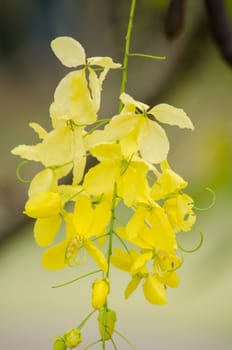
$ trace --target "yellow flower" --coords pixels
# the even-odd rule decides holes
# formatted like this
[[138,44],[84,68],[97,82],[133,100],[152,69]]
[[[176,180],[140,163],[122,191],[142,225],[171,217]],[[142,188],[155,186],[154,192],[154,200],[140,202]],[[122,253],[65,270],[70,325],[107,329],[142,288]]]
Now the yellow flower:
[[105,194],[107,197],[113,194],[114,183],[117,183],[117,193],[120,198],[121,196],[127,206],[131,206],[134,202],[139,201],[147,200],[149,193],[149,189],[146,177],[148,170],[148,165],[135,155],[124,154],[120,144],[98,144],[90,149],[91,154],[98,159],[101,163],[90,169],[85,176],[83,187],[89,193],[93,195]]
[[154,183],[151,189],[151,195],[154,200],[157,200],[162,199],[172,194],[175,194],[184,188],[189,184],[185,181],[176,173],[171,169],[167,161],[165,159],[160,165],[162,172],[158,177],[157,181]]
[[149,273],[146,267],[147,262],[152,259],[152,253],[141,254],[135,250],[131,250],[128,254],[120,249],[116,248],[114,251],[114,255],[110,258],[113,265],[122,270],[130,272],[132,279],[128,284],[125,291],[125,298],[128,298],[136,289],[142,280],[144,280],[143,287],[143,291],[146,298],[150,303],[158,305],[162,305],[167,303],[166,291],[164,283],[157,278],[153,272]]
[[[77,124],[83,124],[87,125],[96,121],[97,116],[96,114],[100,105],[100,99],[102,84],[109,70],[112,69],[119,68],[121,64],[114,63],[110,57],[93,57],[86,59],[85,50],[79,42],[70,37],[64,36],[54,39],[51,43],[51,47],[58,59],[67,67],[78,67],[82,69],[70,73],[61,81],[56,90],[53,103],[50,110],[53,121],[53,125],[59,123],[59,120],[72,120]],[[103,70],[98,76],[92,67],[95,66],[100,66]],[[86,77],[86,69],[88,71],[89,85],[86,78]]]
[[34,145],[20,145],[14,148],[11,152],[16,155],[28,160],[31,160],[42,163],[46,167],[53,167],[58,178],[62,177],[68,174],[73,167],[73,183],[79,183],[82,179],[86,163],[85,149],[83,144],[82,129],[78,128],[73,129],[68,126],[64,126],[55,129],[45,135],[41,143]]
[[42,259],[42,265],[48,269],[60,269],[80,263],[78,256],[84,250],[89,253],[103,271],[107,271],[107,262],[104,255],[95,245],[91,239],[91,237],[97,237],[105,233],[111,214],[108,202],[103,201],[94,208],[88,196],[82,193],[78,195],[73,213],[66,214],[64,218],[66,222],[66,239],[54,246],[46,250]]
[[176,239],[171,225],[168,217],[164,209],[160,207],[156,204],[148,204],[145,206],[138,206],[135,212],[130,219],[125,227],[120,227],[116,230],[122,238],[125,239],[139,247],[143,249],[152,249],[155,247],[159,249],[168,251],[172,251],[177,248]]
[[193,207],[193,201],[191,197],[186,194],[179,194],[165,201],[164,206],[163,206],[168,216],[170,223],[175,231],[176,233],[180,231],[184,231],[185,232],[190,231],[192,227],[196,220],[196,217],[192,209]]
[[54,171],[48,168],[41,171],[32,179],[28,192],[29,198],[25,205],[24,213],[30,217],[37,219],[34,226],[34,237],[37,244],[41,246],[45,246],[52,243],[61,225],[62,220],[60,214],[64,206],[64,202],[59,192],[59,188],[57,184],[57,180]]
[[194,129],[191,121],[182,109],[179,109],[167,104],[160,104],[150,109],[148,105],[142,103],[135,100],[127,94],[123,93],[120,98],[124,105],[122,112],[118,115],[114,116],[108,125],[106,126],[104,131],[106,139],[110,141],[119,140],[123,143],[124,147],[129,147],[135,151],[139,150],[143,158],[150,163],[159,163],[167,158],[169,147],[169,142],[164,129],[154,120],[171,125],[176,125],[182,128],[187,128]]

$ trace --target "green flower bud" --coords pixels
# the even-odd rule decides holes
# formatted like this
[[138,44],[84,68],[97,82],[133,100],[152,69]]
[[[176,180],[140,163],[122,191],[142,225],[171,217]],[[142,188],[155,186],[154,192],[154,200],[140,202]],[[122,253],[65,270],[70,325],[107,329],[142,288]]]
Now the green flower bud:
[[101,337],[105,339],[105,340],[109,340],[111,338],[114,331],[115,325],[116,320],[117,320],[115,311],[108,309],[109,310],[102,309],[99,313],[98,319],[99,329]]
[[64,335],[64,339],[65,343],[68,348],[74,348],[79,345],[82,341],[81,333],[79,329],[75,328],[68,330]]
[[53,350],[66,350],[67,348],[67,347],[63,338],[57,338],[54,343],[53,348]]

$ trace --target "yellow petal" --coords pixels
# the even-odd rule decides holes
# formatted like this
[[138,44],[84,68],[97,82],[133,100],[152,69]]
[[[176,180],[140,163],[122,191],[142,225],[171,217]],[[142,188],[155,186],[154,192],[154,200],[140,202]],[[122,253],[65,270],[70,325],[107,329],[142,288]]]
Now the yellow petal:
[[58,188],[57,185],[57,181],[54,173],[50,168],[46,168],[48,169],[45,169],[36,174],[32,181],[31,181],[28,193],[29,197],[31,197],[40,192],[49,191],[56,192]]
[[162,103],[152,108],[149,112],[151,114],[159,121],[170,125],[176,125],[180,127],[181,128],[188,128],[193,130],[194,128],[192,123],[190,119],[183,110],[164,103]]
[[91,148],[90,150],[91,154],[99,160],[101,161],[108,160],[113,160],[113,159],[117,160],[122,158],[122,155],[121,148],[120,144],[110,143],[101,143],[103,144],[98,144]]
[[142,279],[136,276],[132,278],[132,279],[127,286],[125,292],[125,297],[126,299],[135,291],[139,284],[141,280]]
[[154,184],[151,189],[151,195],[154,200],[158,200],[165,197],[169,195],[177,192],[186,187],[188,184],[187,182],[183,180],[183,178],[179,176],[179,175],[169,168],[165,168],[167,169],[163,169],[163,173],[159,176],[157,181]]
[[151,220],[150,225],[151,223],[151,230],[153,242],[153,245],[160,248],[161,249],[169,251],[173,251],[176,247],[176,237],[174,233],[173,229],[169,221],[168,216],[163,208],[156,207],[158,208],[153,208],[152,213]]
[[65,128],[56,129],[52,131],[47,135],[43,141],[41,149],[41,160],[44,165],[48,167],[51,166],[55,166],[67,164],[67,163],[72,161],[74,156],[74,149],[73,132],[67,127],[63,127]]
[[74,150],[73,169],[73,184],[75,185],[81,182],[82,179],[84,174],[86,163],[87,158],[86,155],[86,151],[84,146],[83,137],[82,133],[78,132],[78,129],[73,132],[74,141],[73,139],[74,145]]
[[144,226],[145,216],[145,209],[143,208],[138,208],[133,215],[126,226],[126,234],[129,240],[132,239],[133,239],[139,235],[142,231]]
[[108,201],[104,201],[100,203],[99,203],[94,210],[93,215],[93,219],[88,235],[91,236],[97,235],[96,236],[103,234],[104,232],[105,234],[106,228],[107,226],[111,217],[111,203],[107,202]]
[[35,161],[37,162],[41,162],[41,153],[42,155],[41,148],[41,144],[36,144],[38,145],[20,145],[11,150],[11,152],[13,155],[17,155],[24,159]]
[[51,47],[53,51],[57,57],[62,63],[64,65],[68,67],[76,67],[80,65],[84,65],[85,63],[85,53],[84,49],[80,43],[72,38],[71,37],[63,36],[64,37],[59,37],[51,41]]
[[118,268],[125,271],[130,271],[131,265],[133,261],[132,260],[131,255],[124,251],[118,248],[115,248],[112,257],[111,255],[111,260],[110,260],[113,265]]
[[128,167],[126,171],[122,177],[122,196],[125,204],[130,207],[137,202],[144,202],[148,201],[149,197],[149,189],[146,177],[148,171],[148,167],[145,163],[139,162],[131,162]]
[[169,142],[165,132],[156,122],[144,118],[144,120],[139,131],[138,140],[139,147],[141,155],[146,161],[157,164],[166,159],[169,149]]
[[62,222],[61,217],[58,215],[53,217],[45,218],[41,218],[36,220],[34,227],[34,237],[37,244],[42,247],[42,246],[46,246],[51,244],[54,240],[60,227]]
[[155,276],[148,276],[146,279],[144,285],[143,283],[143,288],[144,294],[147,300],[152,304],[158,305],[162,305],[167,303],[166,291],[164,286],[160,281],[159,282]]
[[92,224],[93,218],[93,214],[94,210],[93,210],[91,202],[87,195],[83,194],[79,194],[77,198],[74,210],[74,219],[73,217],[75,229],[77,234],[81,235],[85,235],[84,236],[88,234],[88,231]]
[[88,240],[84,242],[84,247],[91,256],[95,261],[100,268],[105,272],[107,271],[108,266],[107,261],[103,253],[96,247],[92,241]]
[[58,119],[67,120],[73,120],[76,124],[87,125],[95,122],[97,118],[97,112],[95,104],[91,97],[84,69],[80,70],[74,71],[67,74],[60,82],[57,87],[55,91],[54,98],[54,102],[51,106],[50,110],[51,118],[54,120]]
[[120,99],[124,105],[131,105],[138,109],[142,112],[148,111],[146,110],[150,107],[149,106],[139,101],[134,100],[129,94],[123,93],[120,95]]
[[88,64],[93,65],[101,66],[102,67],[106,67],[112,69],[120,68],[121,66],[121,64],[119,63],[114,63],[112,59],[112,58],[105,56],[107,57],[94,57],[88,58]]
[[35,218],[45,218],[58,215],[62,208],[62,204],[61,199],[59,194],[54,192],[44,191],[46,192],[40,192],[29,198],[27,202],[26,201],[25,209],[24,213],[30,217]]
[[114,116],[111,120],[106,126],[104,130],[107,138],[112,141],[114,141],[123,138],[135,129],[139,121],[139,115],[135,114],[127,113],[128,114],[123,114]]
[[44,139],[47,134],[47,131],[37,123],[29,123],[29,125],[38,135],[40,139]]
[[100,105],[101,95],[102,85],[97,75],[94,70],[89,68],[89,83],[92,95],[93,102],[95,106],[97,112],[99,109]]
[[67,265],[65,262],[65,254],[67,246],[67,240],[63,241],[53,247],[50,248],[45,251],[42,257],[42,266],[47,269],[53,270],[65,268]]
[[113,193],[114,184],[116,180],[120,170],[116,167],[115,168],[115,163],[111,161],[105,161],[101,163],[90,169],[86,175],[84,180],[83,187],[89,194],[95,195],[99,195],[103,194],[107,195]]
[[148,261],[151,260],[152,256],[152,252],[150,252],[148,253],[140,254],[139,256],[133,263],[130,270],[130,274],[133,276],[135,275],[143,269]]
[[163,284],[172,288],[177,288],[179,284],[179,278],[176,272],[177,271],[172,271],[174,272],[165,272],[161,274],[155,274],[156,278]]
[[83,191],[83,190],[82,186],[78,185],[59,185],[58,187],[58,191],[62,199],[62,202],[65,203],[69,201],[73,201],[75,202],[77,197],[79,193]]

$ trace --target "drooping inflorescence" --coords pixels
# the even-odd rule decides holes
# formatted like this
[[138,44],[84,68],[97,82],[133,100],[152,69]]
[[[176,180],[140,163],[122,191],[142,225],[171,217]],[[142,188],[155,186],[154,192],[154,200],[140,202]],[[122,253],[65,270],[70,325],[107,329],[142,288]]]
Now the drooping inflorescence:
[[[42,256],[42,267],[53,270],[83,264],[90,255],[95,262],[100,276],[92,283],[92,307],[99,312],[98,318],[100,337],[95,343],[102,342],[104,350],[107,339],[112,341],[115,330],[116,313],[109,308],[107,298],[111,290],[110,265],[129,273],[129,282],[124,291],[127,299],[141,283],[146,300],[152,304],[161,305],[167,303],[167,287],[176,288],[179,282],[177,271],[183,260],[178,254],[177,233],[190,231],[195,221],[192,198],[184,192],[188,182],[172,170],[167,160],[169,142],[164,128],[165,124],[176,125],[182,128],[194,129],[192,123],[183,110],[164,103],[151,107],[136,100],[124,92],[119,96],[123,107],[119,113],[108,119],[98,118],[103,82],[109,70],[122,67],[108,57],[94,57],[87,59],[83,48],[80,43],[69,37],[60,37],[52,41],[51,46],[55,54],[65,66],[76,68],[63,78],[56,88],[53,101],[50,107],[50,113],[52,128],[49,132],[36,123],[29,124],[39,136],[40,142],[34,145],[21,145],[13,149],[12,153],[27,160],[41,163],[43,169],[35,175],[30,184],[24,211],[26,215],[35,219],[34,230],[34,237],[37,244],[42,247],[47,247]],[[81,329],[89,317],[89,314],[79,327],[66,332],[64,336],[56,338],[54,350],[77,347],[82,341]],[[131,215],[126,224],[117,224],[116,209],[120,203],[131,209]],[[98,164],[86,171],[86,160],[90,155],[98,159]],[[65,233],[60,242],[54,243],[61,226],[65,228]],[[64,177],[72,173],[72,184],[61,184]],[[104,129],[98,129],[104,124]]]

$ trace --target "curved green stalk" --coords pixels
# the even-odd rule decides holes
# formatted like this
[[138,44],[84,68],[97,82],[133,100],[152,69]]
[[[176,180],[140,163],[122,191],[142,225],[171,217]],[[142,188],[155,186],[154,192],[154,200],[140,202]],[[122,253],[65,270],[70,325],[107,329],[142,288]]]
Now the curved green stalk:
[[137,350],[137,349],[125,336],[118,331],[116,330],[114,330],[115,333],[124,340],[127,344],[131,346],[132,349]]
[[201,248],[202,245],[204,240],[204,236],[202,231],[198,230],[197,232],[199,233],[200,237],[200,241],[196,247],[192,249],[186,249],[182,247],[179,243],[180,242],[177,242],[178,246],[178,248],[182,251],[186,253],[193,253],[197,251]]
[[91,275],[94,274],[101,272],[103,270],[97,270],[90,272],[81,276],[79,276],[79,277],[64,283],[57,285],[51,287],[53,288],[59,288],[70,284],[82,279]]
[[129,53],[128,56],[142,57],[151,59],[164,60],[166,59],[166,56],[156,56],[148,54],[136,53]]
[[80,324],[80,325],[76,328],[81,329],[88,320],[96,311],[95,308],[94,310],[90,312]]

